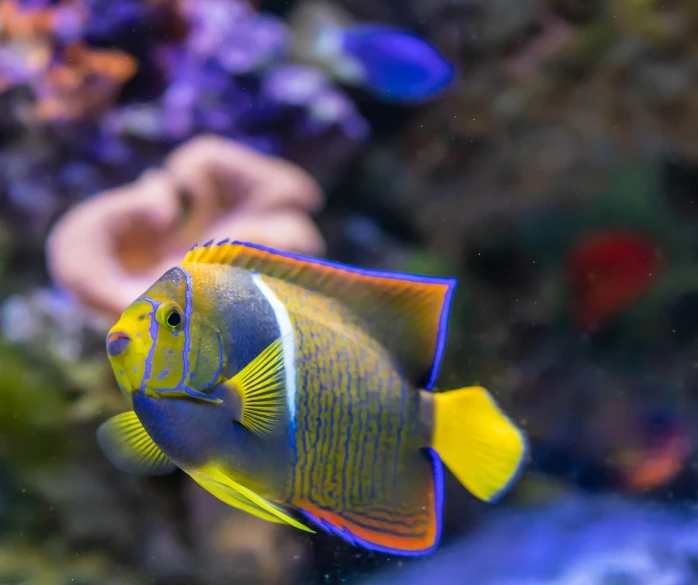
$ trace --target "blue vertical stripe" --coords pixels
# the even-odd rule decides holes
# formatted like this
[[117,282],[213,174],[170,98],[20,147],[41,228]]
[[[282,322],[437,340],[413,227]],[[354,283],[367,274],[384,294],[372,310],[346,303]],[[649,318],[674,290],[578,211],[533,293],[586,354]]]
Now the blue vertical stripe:
[[157,343],[159,329],[158,324],[155,318],[155,314],[160,303],[148,298],[144,299],[152,306],[152,314],[149,316],[150,320],[149,333],[152,342],[145,362],[145,366],[141,386],[141,392],[144,392],[146,385],[150,379],[152,371],[152,365]]
[[192,298],[193,291],[191,275],[184,268],[179,268],[185,277],[185,296],[184,319],[184,346],[182,358],[183,360],[183,372],[181,381],[178,387],[183,388],[188,386],[189,380],[188,381],[191,358],[190,354],[191,346],[191,328],[193,307]]

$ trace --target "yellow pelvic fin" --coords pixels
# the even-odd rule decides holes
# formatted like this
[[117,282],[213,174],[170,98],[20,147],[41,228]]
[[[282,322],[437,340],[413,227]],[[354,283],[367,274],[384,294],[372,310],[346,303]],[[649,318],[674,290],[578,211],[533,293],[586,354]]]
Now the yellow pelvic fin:
[[286,391],[284,357],[284,336],[271,344],[231,379],[226,382],[226,386],[239,394],[241,401],[241,423],[248,429],[261,436],[273,436],[283,430],[286,413]]
[[271,522],[287,524],[304,531],[313,533],[314,531],[305,526],[276,506],[251,490],[238,483],[231,478],[216,464],[208,464],[195,470],[188,470],[187,473],[200,485],[216,497],[229,505],[242,510],[260,518]]
[[434,427],[432,445],[446,465],[462,484],[479,499],[492,502],[504,495],[518,477],[527,460],[528,447],[526,437],[499,408],[491,395],[482,387],[468,387],[435,395]]
[[174,471],[177,466],[160,450],[147,433],[134,411],[127,411],[111,418],[102,424],[97,431],[97,440],[106,457],[119,469],[125,472],[137,475],[163,475]]

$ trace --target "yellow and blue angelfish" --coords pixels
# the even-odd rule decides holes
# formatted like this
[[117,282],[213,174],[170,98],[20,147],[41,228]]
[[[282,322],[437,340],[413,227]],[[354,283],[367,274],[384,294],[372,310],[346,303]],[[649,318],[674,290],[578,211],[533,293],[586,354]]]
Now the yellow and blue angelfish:
[[456,280],[365,270],[226,240],[194,247],[179,266],[172,268],[127,308],[107,336],[107,352],[117,380],[132,409],[106,421],[98,430],[98,440],[107,457],[122,471],[145,475],[165,474],[179,467],[220,500],[263,519],[311,531],[306,523],[327,530],[353,544],[392,554],[419,555],[432,551],[439,541],[444,497],[443,462],[468,490],[484,501],[494,501],[513,484],[527,459],[527,442],[523,433],[502,413],[486,390],[475,386],[447,392],[433,392],[445,344],[450,304]]

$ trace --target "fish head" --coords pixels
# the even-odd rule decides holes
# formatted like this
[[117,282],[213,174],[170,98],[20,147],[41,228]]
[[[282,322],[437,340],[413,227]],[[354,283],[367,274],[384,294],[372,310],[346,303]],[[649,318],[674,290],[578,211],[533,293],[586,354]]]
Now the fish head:
[[193,394],[205,392],[220,382],[226,362],[220,333],[205,313],[205,303],[198,303],[190,275],[183,268],[175,267],[166,273],[124,311],[118,321],[107,334],[106,343],[107,353],[118,383],[125,393],[142,392],[157,398],[181,396],[184,391]]

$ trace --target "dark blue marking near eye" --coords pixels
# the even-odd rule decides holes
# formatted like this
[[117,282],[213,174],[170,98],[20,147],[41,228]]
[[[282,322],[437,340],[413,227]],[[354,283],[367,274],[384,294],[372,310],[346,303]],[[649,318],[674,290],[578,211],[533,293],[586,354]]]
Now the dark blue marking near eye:
[[189,354],[191,342],[191,317],[193,309],[192,304],[192,280],[189,272],[179,267],[185,278],[185,313],[184,317],[185,323],[183,331],[184,336],[183,363],[183,373],[180,385],[185,386],[189,376],[190,358]]
[[145,369],[141,386],[141,391],[144,391],[146,385],[150,379],[152,368],[152,363],[157,343],[159,328],[155,318],[155,314],[160,303],[148,298],[143,298],[151,305],[152,311],[150,318],[151,320],[149,328],[149,332],[152,342],[148,355],[145,362]]

